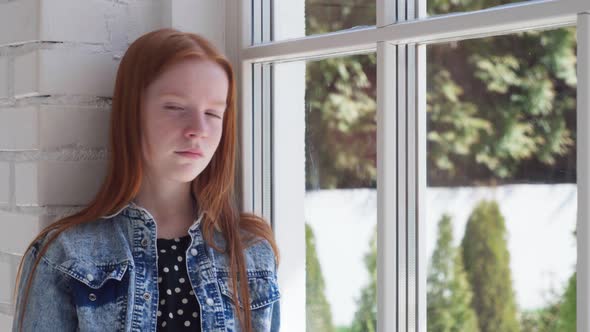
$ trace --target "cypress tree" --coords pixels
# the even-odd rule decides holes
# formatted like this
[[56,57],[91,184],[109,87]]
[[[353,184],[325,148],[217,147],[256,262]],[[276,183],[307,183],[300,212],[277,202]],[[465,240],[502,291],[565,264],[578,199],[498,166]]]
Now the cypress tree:
[[315,237],[310,226],[306,222],[305,226],[306,232],[306,331],[310,331],[333,332],[334,330],[330,305],[325,296],[325,283],[316,251]]
[[563,297],[563,301],[560,307],[559,317],[558,322],[558,331],[563,332],[576,332],[576,282],[577,284],[576,274],[574,273],[570,278],[565,293]]
[[472,298],[472,293],[464,270],[461,252],[461,248],[456,248],[452,246],[453,238],[452,222],[449,215],[444,214],[438,224],[438,239],[430,263],[427,280],[427,330],[434,332],[479,332],[477,317],[470,305]]
[[519,332],[520,328],[512,282],[510,266],[510,256],[507,247],[505,222],[496,201],[481,201],[472,212],[468,220],[464,237],[461,244],[465,268],[473,292],[472,307],[476,312],[481,332]]
[[364,258],[365,266],[370,277],[369,284],[361,290],[361,295],[357,302],[358,309],[355,314],[353,322],[350,331],[353,332],[375,332],[377,329],[377,251],[377,233],[375,228],[369,243],[369,251]]

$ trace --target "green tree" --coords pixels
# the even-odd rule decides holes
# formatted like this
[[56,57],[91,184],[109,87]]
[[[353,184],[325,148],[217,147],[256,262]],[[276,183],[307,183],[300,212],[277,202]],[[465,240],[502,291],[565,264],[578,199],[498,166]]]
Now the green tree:
[[510,266],[510,256],[507,247],[505,222],[496,201],[484,201],[478,203],[472,212],[467,223],[463,240],[461,244],[465,269],[473,291],[472,306],[476,312],[481,332],[519,332],[520,329],[517,310],[514,296]]
[[544,307],[539,309],[526,310],[521,313],[520,322],[521,328],[521,332],[560,332],[557,326],[561,304],[558,295],[557,299],[552,301]]
[[576,296],[577,282],[576,273],[574,273],[568,282],[568,285],[564,294],[563,302],[561,305],[559,313],[558,328],[556,331],[563,332],[576,332]]
[[[554,30],[520,32],[509,35],[430,45],[427,49],[427,69],[428,79],[427,102],[428,181],[430,185],[468,185],[496,180],[504,182],[547,181],[547,174],[552,174],[551,182],[575,182],[575,134],[576,40],[574,27]],[[306,118],[306,152],[307,188],[376,187],[376,62],[374,53],[307,62]],[[369,0],[306,0],[306,35],[337,31],[351,27],[375,24],[375,1]],[[514,0],[431,0],[428,7],[429,13],[455,12],[481,9],[509,3]]]
[[364,287],[361,291],[361,295],[357,302],[357,311],[355,314],[350,332],[375,332],[377,329],[377,234],[376,227],[369,244],[369,251],[364,258],[365,266],[370,277],[369,284]]
[[[452,179],[483,179],[495,177],[505,182],[517,179],[521,181],[536,176],[537,179],[546,180],[547,168],[558,167],[557,159],[561,158],[561,167],[575,151],[575,88],[576,84],[575,67],[575,29],[568,28],[546,31],[529,31],[503,36],[463,41],[450,45],[446,44],[434,45],[428,48],[428,93],[427,98],[429,164],[439,171],[430,173],[433,183],[444,183]],[[490,6],[498,1],[484,1]],[[569,177],[569,182],[575,181],[575,177]],[[575,168],[573,162],[566,167]],[[560,182],[567,179],[555,178]]]
[[427,315],[428,321],[427,330],[434,332],[479,332],[477,317],[471,306],[472,294],[463,265],[461,249],[453,246],[453,236],[452,221],[450,215],[444,214],[438,224],[438,235],[436,245],[430,263],[427,280]]
[[330,332],[334,332],[334,327],[332,321],[332,317],[330,305],[325,296],[325,283],[320,264],[317,255],[315,237],[309,224],[305,223],[306,235],[306,331]]

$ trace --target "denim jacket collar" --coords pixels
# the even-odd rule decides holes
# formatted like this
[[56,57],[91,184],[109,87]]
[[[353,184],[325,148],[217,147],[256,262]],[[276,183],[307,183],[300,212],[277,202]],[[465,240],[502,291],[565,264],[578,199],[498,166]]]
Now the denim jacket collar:
[[[155,219],[151,213],[145,208],[139,205],[133,201],[131,201],[116,212],[116,213],[100,217],[102,219],[107,219],[112,218],[118,215],[123,212],[127,216],[139,218],[145,220],[155,221]],[[205,211],[199,211],[198,217],[194,220],[192,224],[189,228],[189,233],[194,237],[194,233],[199,226],[204,216]],[[215,229],[219,230],[218,226],[215,224]]]

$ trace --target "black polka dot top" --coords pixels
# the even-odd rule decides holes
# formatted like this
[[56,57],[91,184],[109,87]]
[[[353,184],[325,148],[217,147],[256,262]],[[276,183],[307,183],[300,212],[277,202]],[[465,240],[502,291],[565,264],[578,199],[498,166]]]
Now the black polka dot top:
[[200,318],[200,310],[187,273],[185,258],[185,254],[191,240],[190,234],[179,238],[169,239],[157,238],[158,260],[158,278],[159,300],[157,316],[157,331],[201,331]]

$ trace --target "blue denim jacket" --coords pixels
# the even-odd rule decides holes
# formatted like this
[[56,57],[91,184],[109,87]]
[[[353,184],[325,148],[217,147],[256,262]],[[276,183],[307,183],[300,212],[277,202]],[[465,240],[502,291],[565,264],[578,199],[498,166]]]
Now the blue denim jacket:
[[[156,224],[152,215],[145,209],[132,202],[113,215],[106,216],[97,221],[76,226],[61,233],[51,245],[40,261],[32,282],[22,327],[26,331],[156,331],[158,303],[158,278],[156,238]],[[229,274],[228,257],[205,244],[200,227],[202,213],[189,229],[191,243],[186,252],[187,273],[201,310],[201,326],[203,331],[241,331],[235,312]],[[253,331],[279,331],[279,312],[280,296],[276,273],[275,256],[268,242],[262,240],[246,249],[245,253],[251,300],[249,304],[252,311]],[[13,323],[13,330],[17,332],[23,291],[33,262],[46,236],[35,243],[25,255]],[[224,248],[225,241],[219,232],[215,232],[214,241],[217,246]]]

